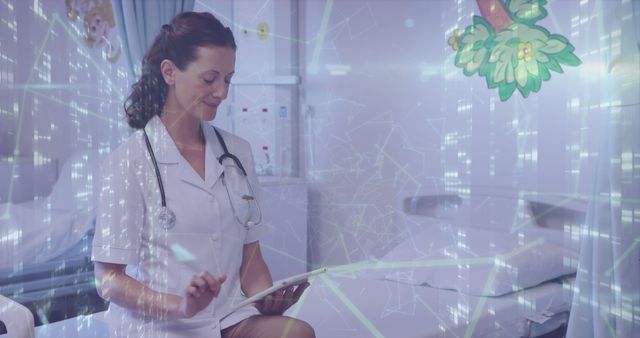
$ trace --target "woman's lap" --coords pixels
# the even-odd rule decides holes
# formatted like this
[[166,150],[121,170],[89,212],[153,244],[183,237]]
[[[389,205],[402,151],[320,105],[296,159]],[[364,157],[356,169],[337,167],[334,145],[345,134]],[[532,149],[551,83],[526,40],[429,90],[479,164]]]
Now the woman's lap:
[[293,318],[285,316],[271,316],[259,315],[250,317],[222,331],[222,338],[277,338],[283,337],[294,338],[314,338],[315,334],[312,327],[306,322]]

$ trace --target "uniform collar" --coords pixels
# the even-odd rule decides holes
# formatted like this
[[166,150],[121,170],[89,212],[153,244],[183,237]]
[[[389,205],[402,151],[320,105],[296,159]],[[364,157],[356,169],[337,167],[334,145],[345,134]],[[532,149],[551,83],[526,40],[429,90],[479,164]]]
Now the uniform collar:
[[222,149],[217,139],[212,125],[205,121],[201,121],[201,127],[206,140],[205,151],[205,180],[203,183],[202,179],[193,168],[180,153],[160,118],[157,115],[149,120],[145,128],[150,140],[158,164],[180,164],[179,175],[180,179],[193,185],[203,188],[213,188],[223,171],[223,168],[217,160],[218,154],[222,154]]
[[201,127],[206,140],[205,157],[205,182],[211,189],[215,183],[223,172],[223,166],[219,163],[218,158],[223,154],[222,148],[215,134],[213,126],[208,122],[203,120],[201,123]]
[[159,164],[177,164],[184,160],[182,156],[179,152],[174,142],[163,123],[157,115],[155,115],[149,120],[144,128],[149,138],[156,159]]

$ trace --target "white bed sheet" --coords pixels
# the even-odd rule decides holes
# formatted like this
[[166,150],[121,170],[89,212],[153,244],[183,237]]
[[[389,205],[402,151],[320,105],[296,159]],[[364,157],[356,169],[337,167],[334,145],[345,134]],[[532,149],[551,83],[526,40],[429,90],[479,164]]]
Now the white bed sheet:
[[0,272],[22,264],[29,265],[46,262],[60,255],[78,243],[93,227],[93,216],[91,212],[86,210],[50,210],[46,208],[46,203],[41,201],[31,201],[26,203],[16,204],[0,204],[0,215],[7,215],[0,218],[0,237],[8,239],[0,242]]
[[[104,318],[104,311],[90,315],[84,316],[79,316],[62,321],[36,327],[35,332],[36,338],[45,337],[57,338],[61,337],[70,338],[82,338],[103,337],[108,338],[110,332],[107,324]],[[0,338],[4,338],[1,334]]]
[[309,322],[315,329],[317,337],[392,337],[396,338],[423,337],[512,337],[525,335],[528,327],[528,318],[545,318],[539,316],[569,312],[572,296],[569,281],[564,284],[550,282],[515,293],[499,297],[479,297],[462,294],[455,291],[439,289],[426,286],[415,286],[391,281],[366,279],[362,278],[333,276],[329,278],[315,278],[303,299],[286,313]]
[[94,227],[95,207],[101,181],[100,163],[103,157],[98,150],[81,150],[76,152],[66,161],[50,194],[45,198],[17,204],[0,203],[0,238],[5,239],[0,242],[0,270],[10,269],[20,264],[30,265],[46,262],[62,254],[71,249]]

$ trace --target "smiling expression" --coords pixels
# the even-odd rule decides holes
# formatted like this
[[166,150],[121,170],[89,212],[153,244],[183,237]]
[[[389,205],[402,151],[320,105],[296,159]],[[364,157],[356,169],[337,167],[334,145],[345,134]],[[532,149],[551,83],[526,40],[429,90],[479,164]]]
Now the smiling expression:
[[169,95],[173,94],[177,105],[176,109],[181,113],[186,113],[198,119],[210,121],[215,118],[218,106],[227,96],[231,79],[234,73],[235,65],[235,52],[232,48],[215,46],[198,47],[196,51],[196,59],[187,65],[184,72],[176,68],[174,85],[169,84]]

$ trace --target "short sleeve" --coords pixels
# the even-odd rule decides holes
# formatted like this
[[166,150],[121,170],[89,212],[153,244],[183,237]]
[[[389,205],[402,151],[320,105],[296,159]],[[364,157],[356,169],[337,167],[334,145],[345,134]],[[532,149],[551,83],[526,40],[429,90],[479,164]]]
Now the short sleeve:
[[137,264],[139,255],[138,250],[140,246],[142,230],[144,222],[144,202],[136,172],[135,162],[127,147],[120,147],[107,156],[102,166],[102,182],[96,215],[96,230],[93,242],[92,260],[102,262],[121,264]]
[[269,210],[266,209],[263,195],[261,187],[256,174],[253,156],[250,146],[248,146],[249,158],[251,159],[246,167],[248,178],[259,206],[261,215],[261,223],[248,229],[246,233],[244,244],[248,244],[259,240],[272,231],[272,227],[269,215]]

